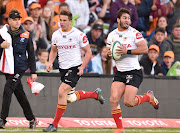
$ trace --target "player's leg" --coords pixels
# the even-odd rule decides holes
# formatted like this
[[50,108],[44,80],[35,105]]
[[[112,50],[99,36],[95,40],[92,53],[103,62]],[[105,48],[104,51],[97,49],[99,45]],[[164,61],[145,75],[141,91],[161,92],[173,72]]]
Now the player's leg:
[[122,113],[119,102],[120,102],[120,100],[124,93],[125,88],[125,84],[121,82],[115,81],[112,83],[111,90],[110,102],[111,106],[111,112],[115,122],[118,129],[123,129],[122,120]]
[[23,85],[22,85],[21,81],[20,81],[17,86],[14,92],[15,95],[17,99],[23,110],[24,114],[26,118],[29,122],[29,128],[32,129],[36,128],[36,126],[38,123],[38,118],[37,120],[33,114],[32,110],[30,106],[30,104],[23,89]]
[[152,91],[148,91],[145,95],[136,95],[138,91],[138,89],[141,83],[143,78],[142,71],[140,70],[135,70],[128,72],[128,73],[126,77],[127,81],[126,82],[126,87],[124,97],[124,102],[126,106],[131,107],[141,104],[145,102],[150,102],[148,103],[152,104],[155,109],[158,109],[159,105],[159,104],[158,100],[154,97],[154,95]]
[[45,129],[43,129],[43,132],[56,132],[57,130],[58,124],[61,118],[64,113],[65,109],[66,111],[67,103],[67,95],[72,88],[71,86],[67,84],[62,82],[62,83],[59,88],[58,97],[58,103],[55,116],[53,121],[52,124],[48,125],[50,126]]
[[97,100],[102,104],[104,104],[105,100],[102,95],[102,90],[99,88],[98,88],[93,92],[89,92],[81,90],[75,91],[75,88],[73,88],[68,94],[67,99],[68,103],[70,103],[81,100],[86,99],[92,98]]

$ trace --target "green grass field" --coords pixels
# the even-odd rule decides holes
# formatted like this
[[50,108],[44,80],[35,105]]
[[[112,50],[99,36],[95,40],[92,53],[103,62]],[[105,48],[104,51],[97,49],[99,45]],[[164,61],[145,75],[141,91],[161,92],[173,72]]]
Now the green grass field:
[[[144,128],[138,129],[140,128],[133,129],[135,128],[131,129],[127,128],[129,129],[125,129],[125,133],[180,133],[180,128],[153,128],[145,129]],[[63,133],[113,133],[112,130],[113,129],[100,129],[84,128],[60,128],[59,127],[58,132]],[[33,130],[31,130],[27,128],[13,128],[7,127],[4,129],[0,129],[0,133],[11,133],[9,132],[16,133],[42,133],[42,129],[44,128],[37,128]]]

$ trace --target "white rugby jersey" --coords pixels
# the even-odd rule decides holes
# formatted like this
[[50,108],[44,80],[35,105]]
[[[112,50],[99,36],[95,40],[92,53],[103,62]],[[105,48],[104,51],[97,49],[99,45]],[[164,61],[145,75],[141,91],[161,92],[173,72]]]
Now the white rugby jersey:
[[[117,40],[121,42],[120,43],[125,45],[127,49],[128,50],[132,50],[137,48],[136,43],[140,41],[144,40],[144,39],[141,33],[135,29],[130,26],[129,27],[127,30],[120,32],[118,29],[118,28],[114,30],[110,33],[109,34],[107,40],[107,46],[111,47],[109,46],[112,44]],[[138,55],[134,55],[126,54],[127,55],[122,55],[120,59],[117,61],[115,61],[116,63],[117,70],[122,72],[127,71],[135,70],[135,69],[139,70],[140,68],[139,62],[138,59]]]
[[81,55],[81,48],[84,47],[89,44],[88,40],[85,34],[80,31],[77,29],[73,27],[72,28],[70,31],[64,32],[63,32],[61,28],[53,33],[52,38],[52,44],[53,46],[57,46],[58,52],[58,54],[59,68],[64,69],[68,69],[72,67],[78,66],[78,65],[82,64]]

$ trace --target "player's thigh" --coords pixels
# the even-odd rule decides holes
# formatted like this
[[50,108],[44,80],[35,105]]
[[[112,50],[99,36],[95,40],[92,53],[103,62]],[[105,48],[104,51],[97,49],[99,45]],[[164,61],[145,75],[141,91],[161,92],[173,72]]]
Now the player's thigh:
[[121,82],[115,81],[112,83],[111,90],[111,95],[110,100],[120,101],[120,98],[123,96],[125,88],[125,84]]
[[138,88],[135,87],[131,85],[126,85],[125,91],[124,94],[124,101],[128,101],[133,102],[138,91]]

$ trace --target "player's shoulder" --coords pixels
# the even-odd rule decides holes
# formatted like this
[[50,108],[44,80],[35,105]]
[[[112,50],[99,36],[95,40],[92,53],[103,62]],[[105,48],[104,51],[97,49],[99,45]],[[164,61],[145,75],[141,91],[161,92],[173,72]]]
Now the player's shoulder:
[[140,33],[138,30],[130,26],[129,27],[128,29],[129,31],[130,32],[133,34]]
[[52,38],[57,38],[55,37],[60,36],[60,32],[58,31],[61,29],[56,30],[54,33],[53,31]]

